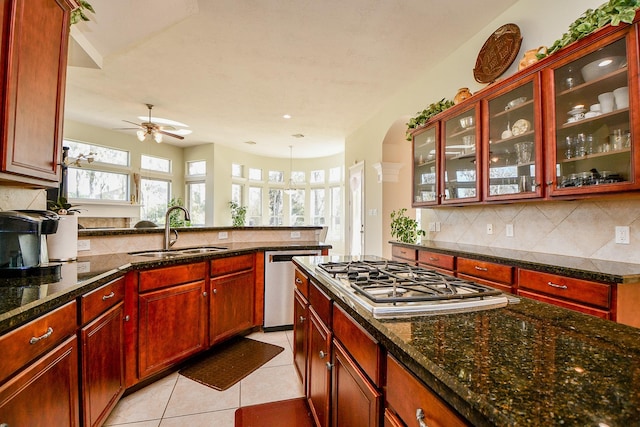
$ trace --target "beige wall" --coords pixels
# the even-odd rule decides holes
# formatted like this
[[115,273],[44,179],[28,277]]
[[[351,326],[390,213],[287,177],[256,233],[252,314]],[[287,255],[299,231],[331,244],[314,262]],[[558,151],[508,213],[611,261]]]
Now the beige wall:
[[[346,138],[345,161],[348,166],[357,161],[365,161],[366,187],[366,230],[365,253],[390,257],[388,214],[393,210],[404,207],[411,209],[411,181],[408,174],[401,174],[399,183],[378,183],[376,174],[370,165],[383,161],[393,161],[395,154],[403,151],[410,152],[409,144],[398,133],[393,141],[386,133],[397,121],[414,115],[432,103],[444,98],[452,99],[460,87],[468,87],[474,92],[484,87],[474,80],[472,71],[480,48],[495,29],[506,23],[515,23],[520,27],[523,37],[521,52],[517,59],[504,76],[508,76],[517,71],[517,63],[523,51],[543,45],[550,45],[568,29],[570,23],[576,19],[588,8],[594,8],[602,4],[604,0],[521,0],[512,7],[501,13],[488,25],[458,49],[445,58],[428,58],[424,74],[414,81],[399,88],[397,93],[374,115]],[[450,217],[452,213],[482,210],[482,208],[452,208],[439,210],[438,217]],[[455,236],[442,232],[438,235],[430,235],[433,239],[455,241]],[[462,236],[469,227],[467,223],[451,224]],[[540,225],[533,222],[517,227],[521,232],[530,227],[533,231]],[[522,247],[527,246],[526,241],[521,241],[523,234],[516,234],[510,245],[517,241]],[[403,173],[410,169],[410,154],[405,155]],[[421,211],[422,217],[430,217],[435,214],[426,209]],[[541,241],[536,247],[544,251],[549,248]],[[424,229],[429,222],[423,220]],[[420,39],[416,40],[418,52]],[[375,211],[379,215],[370,215]],[[487,244],[499,244],[494,241]]]

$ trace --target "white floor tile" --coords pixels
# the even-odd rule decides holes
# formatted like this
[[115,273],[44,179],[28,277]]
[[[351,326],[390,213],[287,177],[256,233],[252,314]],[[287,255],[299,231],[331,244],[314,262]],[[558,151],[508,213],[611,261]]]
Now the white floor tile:
[[183,376],[179,377],[164,414],[165,417],[173,417],[229,409],[237,409],[240,404],[239,398],[240,394],[240,383],[236,384],[224,391],[219,391],[199,383]]
[[228,409],[230,410],[217,411],[179,417],[169,418],[164,418],[159,427],[229,427],[234,427],[235,421],[235,409]]
[[292,364],[284,366],[268,367],[259,369],[241,381],[241,389],[240,402],[241,406],[246,406],[274,401],[290,399],[303,396],[303,387],[296,373]]

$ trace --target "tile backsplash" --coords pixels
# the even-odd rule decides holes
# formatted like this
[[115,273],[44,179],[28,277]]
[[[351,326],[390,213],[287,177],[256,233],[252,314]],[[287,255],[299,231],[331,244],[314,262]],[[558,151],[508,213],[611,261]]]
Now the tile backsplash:
[[0,186],[0,210],[33,209],[46,209],[46,190],[31,189],[27,189],[16,187],[12,187]]
[[[429,231],[429,223],[440,223],[440,232],[427,232],[427,239],[438,241],[477,245],[616,261],[635,263],[640,263],[640,196],[630,195],[622,199],[613,199],[527,203],[430,209],[422,209],[422,228]],[[615,226],[629,226],[630,244],[615,244]],[[513,237],[506,237],[507,224],[513,224]],[[487,224],[492,224],[493,234],[487,234]]]

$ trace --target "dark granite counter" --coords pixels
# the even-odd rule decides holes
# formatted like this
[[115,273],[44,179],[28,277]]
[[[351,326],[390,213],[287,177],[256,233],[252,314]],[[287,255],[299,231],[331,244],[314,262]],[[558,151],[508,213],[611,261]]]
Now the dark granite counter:
[[80,257],[76,262],[60,263],[60,277],[51,278],[47,276],[27,278],[0,278],[0,335],[76,298],[126,273],[127,271],[182,264],[258,251],[296,250],[307,249],[328,249],[332,247],[321,243],[300,241],[295,243],[259,242],[226,243],[222,246],[227,249],[211,253],[179,256],[168,258],[143,257],[123,253],[86,257]]
[[315,263],[321,261],[341,261],[342,257],[300,258],[293,261],[302,269],[367,330],[392,354],[475,426],[536,426],[543,425],[610,426],[640,426],[640,330],[524,298],[519,303],[492,310],[445,315],[425,316],[391,320],[377,320],[359,306],[346,303],[340,298],[341,292],[332,279],[315,273]]
[[612,283],[640,283],[640,264],[626,263],[603,260],[558,255],[493,247],[469,245],[445,242],[427,241],[420,244],[408,244],[395,241],[390,241],[394,245],[414,249],[431,251],[451,255],[498,263],[581,279]]

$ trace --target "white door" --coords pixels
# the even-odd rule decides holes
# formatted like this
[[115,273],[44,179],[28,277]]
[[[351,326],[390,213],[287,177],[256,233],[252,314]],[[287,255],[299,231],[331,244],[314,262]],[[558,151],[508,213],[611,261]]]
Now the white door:
[[349,240],[348,254],[358,256],[363,254],[365,241],[364,240],[364,193],[364,162],[360,162],[349,168]]

